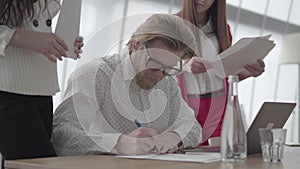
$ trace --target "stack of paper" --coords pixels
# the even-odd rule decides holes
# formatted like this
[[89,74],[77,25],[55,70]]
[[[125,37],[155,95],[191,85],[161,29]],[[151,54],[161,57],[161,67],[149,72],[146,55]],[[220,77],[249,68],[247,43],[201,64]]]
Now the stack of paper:
[[243,70],[244,66],[248,64],[256,63],[258,58],[259,59],[263,60],[270,51],[274,48],[275,44],[273,41],[269,40],[269,39],[271,35],[267,35],[269,36],[251,37],[243,38],[241,39],[231,47],[219,54],[219,59],[215,61],[214,62],[214,68],[210,70],[213,71],[218,77],[223,78],[224,78],[230,75],[234,75],[238,73]]
[[145,155],[129,156],[116,156],[116,157],[120,158],[124,158],[141,159],[160,160],[169,161],[174,161],[187,162],[191,162],[208,163],[213,162],[220,161],[220,153],[199,153],[195,154],[164,154],[160,155],[154,154]]

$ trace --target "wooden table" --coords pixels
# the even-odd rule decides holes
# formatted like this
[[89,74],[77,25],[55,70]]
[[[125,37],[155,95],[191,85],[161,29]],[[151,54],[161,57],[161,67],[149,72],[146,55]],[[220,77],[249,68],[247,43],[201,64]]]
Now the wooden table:
[[205,164],[201,163],[175,162],[166,161],[146,160],[122,159],[107,155],[89,156],[64,157],[46,158],[34,159],[5,161],[5,168],[8,169],[103,169],[154,169],[158,168],[169,169],[231,169],[300,169],[300,147],[286,147],[285,154],[285,158],[283,162],[279,163],[271,163],[263,162],[262,158],[260,154],[256,154],[248,156],[246,163],[231,163],[217,162]]

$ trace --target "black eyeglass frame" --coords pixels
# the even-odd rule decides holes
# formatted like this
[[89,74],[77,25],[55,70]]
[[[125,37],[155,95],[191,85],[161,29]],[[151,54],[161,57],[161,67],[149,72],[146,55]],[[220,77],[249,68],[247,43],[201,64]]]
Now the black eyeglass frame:
[[[180,62],[180,67],[179,69],[172,67],[166,66],[162,63],[159,61],[151,57],[147,47],[145,43],[142,45],[145,52],[147,56],[147,58],[146,67],[152,70],[153,71],[157,71],[162,70],[164,75],[169,76],[174,76],[178,74],[182,71],[182,59],[180,58],[179,64]],[[162,68],[152,68],[147,65],[151,62],[149,61],[153,61],[162,66]],[[165,68],[170,69],[175,71],[175,73],[171,73],[171,74],[165,71],[167,69]]]

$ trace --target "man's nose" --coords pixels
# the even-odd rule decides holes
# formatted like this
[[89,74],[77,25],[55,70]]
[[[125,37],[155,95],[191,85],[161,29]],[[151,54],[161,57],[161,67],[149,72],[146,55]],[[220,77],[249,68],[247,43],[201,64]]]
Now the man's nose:
[[159,70],[157,71],[152,71],[153,74],[157,81],[158,80],[159,80],[164,77],[164,75],[163,70]]

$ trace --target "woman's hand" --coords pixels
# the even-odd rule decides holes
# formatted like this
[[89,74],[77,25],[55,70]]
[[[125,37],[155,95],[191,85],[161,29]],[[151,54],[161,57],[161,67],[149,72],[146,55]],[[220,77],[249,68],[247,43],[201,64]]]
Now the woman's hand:
[[192,74],[197,74],[206,72],[208,69],[212,68],[212,63],[208,61],[202,59],[202,58],[195,56],[193,57],[186,62],[183,66],[183,70]]
[[83,52],[81,49],[84,45],[83,41],[83,37],[79,36],[80,37],[77,37],[74,44],[76,49],[75,51],[75,55],[76,53],[77,58],[81,58],[80,54]]
[[[41,54],[48,58],[51,61],[56,63],[57,59],[62,60],[62,57],[66,57],[67,55],[66,53],[69,49],[66,43],[59,37],[52,33],[46,33],[42,32],[30,31],[22,29],[17,29],[14,35],[9,44],[10,45],[12,45],[27,49]],[[74,45],[76,49],[74,52],[76,55],[79,59],[82,52],[81,48],[84,46],[83,39],[84,38],[80,36],[75,39]]]
[[265,71],[265,63],[263,62],[264,61],[259,59],[258,58],[257,63],[252,64],[248,65],[247,64],[244,68],[249,72],[250,76],[254,77],[258,77],[259,76]]
[[52,33],[46,33],[42,32],[30,31],[22,29],[17,29],[12,39],[11,40],[9,45],[12,45],[27,49],[41,54],[48,58],[51,62],[56,62],[57,59],[62,60],[62,56],[66,57],[66,51],[68,51],[69,50],[67,44],[60,38],[54,34]]
[[261,75],[265,70],[265,65],[264,61],[263,61],[259,59],[258,58],[257,63],[247,65],[243,68],[245,68],[245,71],[243,71],[238,74],[240,81],[245,79],[249,77],[257,77]]

